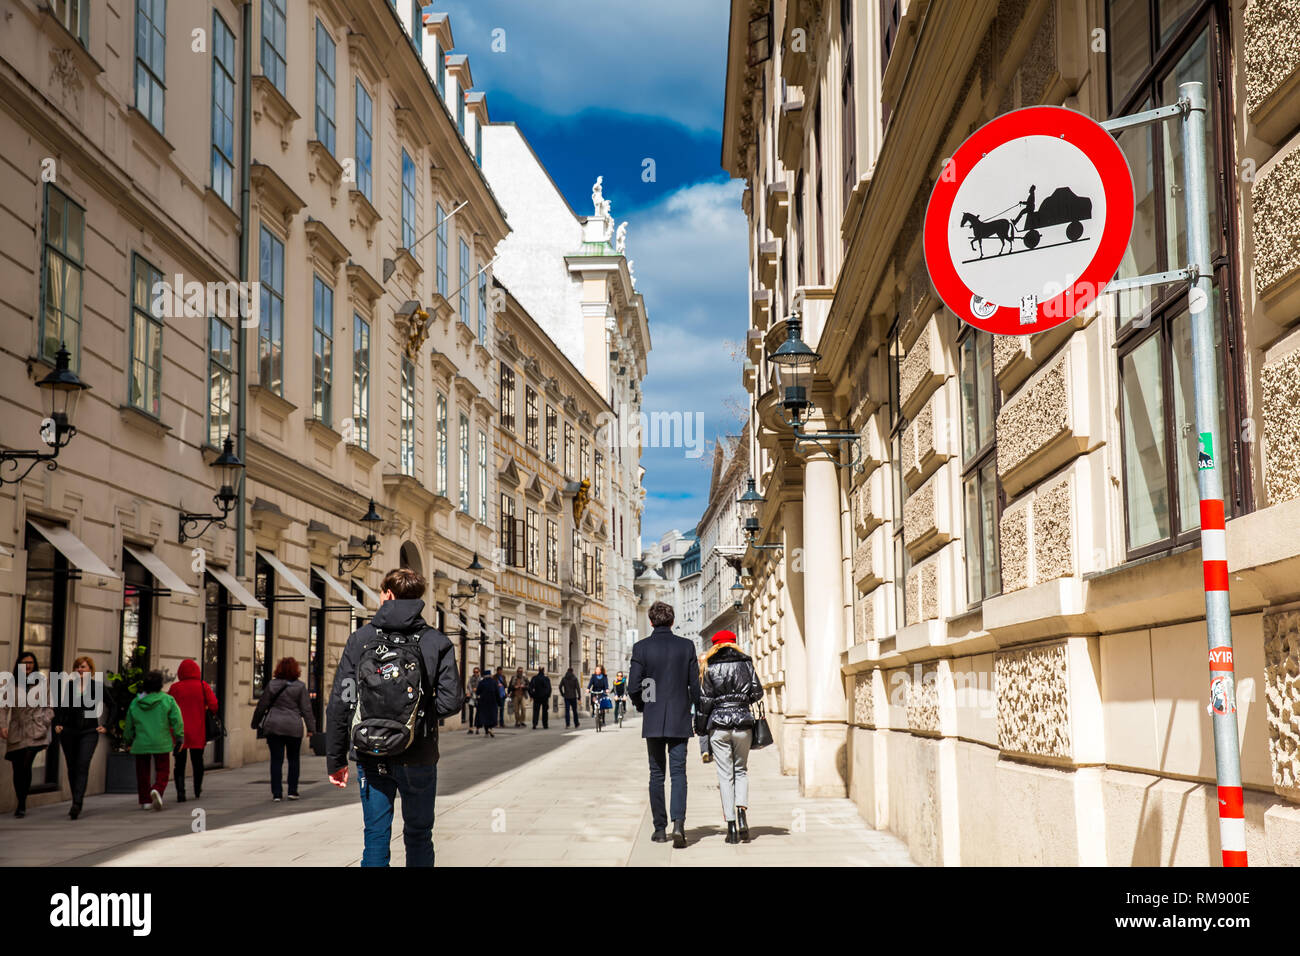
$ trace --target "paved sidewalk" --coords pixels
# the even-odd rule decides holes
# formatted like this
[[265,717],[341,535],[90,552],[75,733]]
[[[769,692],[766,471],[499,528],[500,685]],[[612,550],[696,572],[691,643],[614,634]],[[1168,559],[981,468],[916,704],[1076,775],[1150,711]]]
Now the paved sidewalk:
[[[645,751],[635,716],[622,727],[594,733],[588,720],[576,731],[553,721],[550,730],[499,728],[495,739],[448,732],[442,736],[435,842],[438,866],[583,865],[612,866],[773,865],[858,866],[912,865],[905,845],[894,836],[867,828],[848,799],[800,799],[795,778],[780,775],[775,747],[751,753],[751,844],[727,846],[714,767],[702,763],[694,740],[688,761],[687,849],[651,843]],[[325,781],[323,758],[304,757],[300,801],[275,804],[270,801],[267,763],[206,774],[203,799],[176,805],[171,786],[163,812],[140,811],[133,794],[88,797],[80,820],[67,819],[67,803],[30,810],[26,818],[0,817],[0,865],[137,866],[358,865],[361,851],[361,817],[354,781],[345,792]],[[399,823],[394,832],[392,863],[401,866],[404,856]]]

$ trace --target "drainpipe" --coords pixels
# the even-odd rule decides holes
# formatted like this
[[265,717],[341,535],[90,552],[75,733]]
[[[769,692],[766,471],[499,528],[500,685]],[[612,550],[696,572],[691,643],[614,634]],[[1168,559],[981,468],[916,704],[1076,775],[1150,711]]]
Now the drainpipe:
[[[251,1],[243,5],[242,33],[241,164],[240,231],[239,242],[239,289],[246,289],[249,273],[249,256],[251,137]],[[241,314],[238,336],[237,375],[238,380],[237,429],[237,454],[241,461],[247,462],[246,443],[246,414],[245,403],[247,394],[246,375],[245,315]],[[245,473],[239,483],[236,513],[236,578],[243,578],[245,574],[246,503],[245,492],[247,478]],[[245,299],[240,295],[241,306]]]

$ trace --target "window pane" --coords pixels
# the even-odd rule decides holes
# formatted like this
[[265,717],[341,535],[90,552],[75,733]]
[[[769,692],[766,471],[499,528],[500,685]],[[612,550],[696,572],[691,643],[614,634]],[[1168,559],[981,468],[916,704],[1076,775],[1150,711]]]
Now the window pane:
[[992,336],[982,332],[975,336],[976,354],[976,369],[979,421],[978,441],[981,448],[985,447],[993,438],[993,395]]
[[960,348],[962,419],[963,451],[967,460],[981,447],[978,435],[978,397],[976,375],[975,336],[967,336]]
[[1000,560],[997,521],[997,488],[996,461],[991,461],[981,469],[980,478],[984,587],[984,597],[1001,592],[1000,573]]
[[1141,74],[1150,64],[1150,45],[1149,0],[1113,0],[1109,5],[1110,25],[1108,35],[1112,106],[1118,108]]
[[1132,352],[1124,356],[1121,364],[1124,443],[1125,491],[1127,507],[1129,549],[1135,549],[1167,537],[1170,533],[1161,363],[1160,358],[1160,336],[1156,334],[1149,337]]
[[[1133,177],[1136,206],[1131,240],[1117,273],[1118,277],[1125,278],[1158,272],[1157,231],[1158,209],[1154,178],[1154,130],[1138,128],[1126,131],[1118,137],[1118,142],[1127,159]],[[1152,293],[1149,288],[1132,290],[1117,293],[1117,321],[1120,326],[1140,314],[1151,302]],[[1140,105],[1141,110],[1149,109],[1152,105],[1149,99]]]
[[[1165,209],[1167,244],[1167,260],[1172,267],[1185,265],[1188,260],[1186,237],[1183,156],[1180,124],[1161,124],[1164,140]],[[1186,82],[1201,82],[1207,97],[1213,97],[1214,91],[1210,68],[1208,30],[1202,32],[1174,67],[1172,73],[1163,79],[1161,85],[1161,101],[1170,104],[1177,102],[1179,85]],[[1212,101],[1206,112],[1206,164],[1207,182],[1211,184],[1209,209],[1210,217],[1210,244],[1212,253],[1220,251],[1221,242],[1215,184],[1218,176],[1218,157],[1215,147],[1216,110]]]
[[1160,32],[1159,42],[1163,45],[1171,38],[1185,15],[1191,10],[1198,5],[1198,0],[1158,0],[1158,20]]
[[[1199,450],[1199,433],[1196,426],[1190,316],[1184,311],[1171,323],[1171,342],[1174,403],[1174,428],[1179,507],[1179,533],[1199,526],[1199,501],[1198,470],[1195,464]],[[1224,476],[1225,509],[1231,497],[1227,479],[1229,459],[1226,452],[1231,446],[1231,437],[1227,431],[1225,384],[1221,373],[1218,382],[1218,438],[1214,452],[1215,464]],[[1220,308],[1218,292],[1211,296],[1210,320],[1214,330],[1215,370],[1223,369],[1221,334],[1219,322]]]
[[965,481],[964,488],[965,540],[964,546],[965,552],[968,603],[974,603],[983,599],[982,583],[983,579],[981,554],[979,477],[977,472]]

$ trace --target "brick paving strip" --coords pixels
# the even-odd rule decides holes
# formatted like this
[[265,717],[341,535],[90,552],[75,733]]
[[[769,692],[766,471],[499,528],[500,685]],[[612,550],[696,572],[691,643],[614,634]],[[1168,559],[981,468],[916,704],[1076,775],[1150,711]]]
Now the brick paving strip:
[[[775,747],[751,753],[751,844],[727,845],[713,766],[703,764],[693,740],[688,761],[687,849],[652,843],[644,749],[636,718],[596,735],[586,720],[580,730],[501,728],[496,739],[444,731],[434,838],[438,866],[535,865],[651,866],[744,865],[877,866],[912,865],[905,845],[893,835],[868,829],[848,799],[801,799],[795,777],[780,775]],[[354,781],[345,792],[326,783],[323,758],[304,756],[300,802],[271,803],[266,762],[206,774],[203,799],[176,805],[171,785],[163,812],[139,811],[134,794],[88,796],[80,820],[67,820],[67,803],[32,809],[24,820],[0,816],[0,866],[275,866],[356,866],[361,854],[361,817]],[[404,861],[398,803],[392,853],[394,866]],[[205,829],[196,833],[195,810],[203,810]]]

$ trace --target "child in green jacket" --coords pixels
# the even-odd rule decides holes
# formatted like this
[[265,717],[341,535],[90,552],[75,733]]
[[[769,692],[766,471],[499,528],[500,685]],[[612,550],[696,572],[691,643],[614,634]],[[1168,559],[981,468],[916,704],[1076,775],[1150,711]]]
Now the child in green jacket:
[[[163,675],[157,670],[148,672],[143,681],[143,693],[131,702],[125,719],[124,740],[135,758],[138,795],[141,809],[161,810],[162,798],[169,778],[171,754],[177,741],[183,739],[184,729],[182,715],[174,697],[162,693]],[[155,772],[155,780],[150,788],[150,766],[152,762]]]

